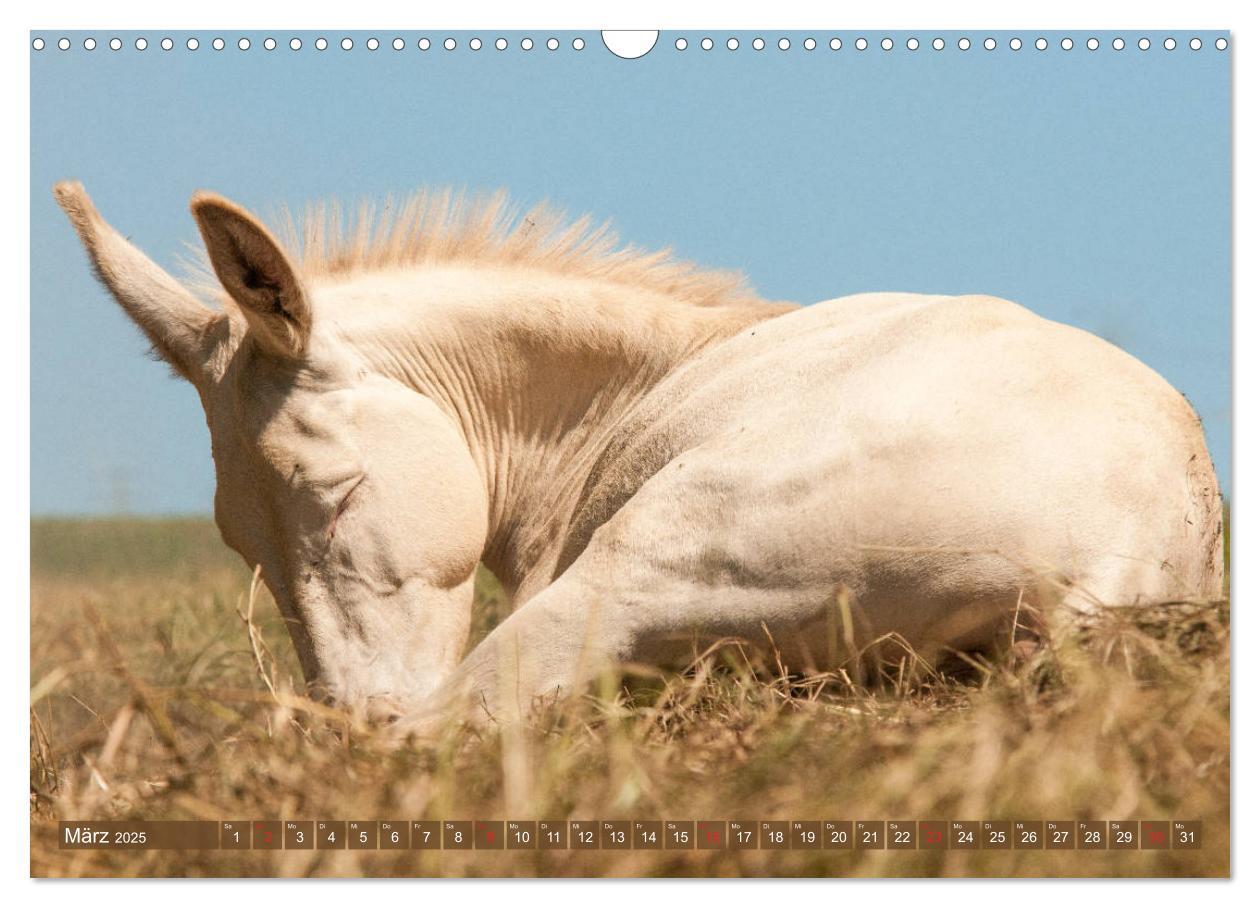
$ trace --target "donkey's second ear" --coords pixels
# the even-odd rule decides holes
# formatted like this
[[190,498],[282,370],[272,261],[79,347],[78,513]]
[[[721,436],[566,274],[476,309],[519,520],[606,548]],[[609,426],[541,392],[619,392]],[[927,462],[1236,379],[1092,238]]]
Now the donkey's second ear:
[[213,193],[199,192],[192,199],[191,207],[207,249],[212,267],[226,291],[242,310],[251,329],[269,352],[286,357],[300,357],[305,350],[311,331],[311,315],[308,301],[296,271],[279,245],[263,225],[250,213],[228,200]]

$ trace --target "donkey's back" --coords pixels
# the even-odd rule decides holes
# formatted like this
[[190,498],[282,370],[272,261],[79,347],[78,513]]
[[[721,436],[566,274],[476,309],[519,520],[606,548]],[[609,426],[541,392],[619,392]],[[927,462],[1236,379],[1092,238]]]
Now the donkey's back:
[[1013,609],[1060,600],[1085,608],[1219,594],[1222,580],[1220,498],[1199,421],[1182,396],[1136,359],[1087,333],[1039,318],[1013,303],[991,298],[868,294],[820,303],[750,327],[681,369],[648,397],[619,434],[577,514],[570,569],[633,600],[639,639],[668,637],[690,622],[714,634],[755,633],[763,620],[806,642],[840,590],[850,596],[869,636],[895,631],[922,648],[977,644],[1010,620]]

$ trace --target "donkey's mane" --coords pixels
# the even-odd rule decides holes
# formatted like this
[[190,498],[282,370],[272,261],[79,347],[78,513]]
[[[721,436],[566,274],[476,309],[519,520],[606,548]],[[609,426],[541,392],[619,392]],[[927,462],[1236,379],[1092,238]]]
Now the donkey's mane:
[[310,204],[300,216],[285,208],[272,221],[276,235],[305,278],[313,282],[356,273],[424,265],[461,263],[537,268],[564,275],[604,280],[656,291],[697,306],[759,303],[739,272],[709,270],[674,258],[669,248],[653,251],[622,245],[608,223],[595,224],[588,215],[572,221],[545,202],[522,214],[503,192],[482,196],[468,196],[448,190],[420,190],[400,202],[388,198],[382,203],[362,203],[353,218],[347,218],[341,206],[333,201]]

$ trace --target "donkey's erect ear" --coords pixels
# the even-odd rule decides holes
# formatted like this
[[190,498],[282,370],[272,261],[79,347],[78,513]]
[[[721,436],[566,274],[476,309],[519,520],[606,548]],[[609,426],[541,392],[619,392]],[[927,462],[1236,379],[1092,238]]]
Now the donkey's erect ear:
[[310,307],[294,267],[270,233],[253,215],[223,197],[200,191],[192,199],[191,207],[206,246],[213,269],[227,292],[243,311],[253,332],[271,353],[288,357],[298,357],[305,351],[311,328]]
[[194,383],[199,381],[207,364],[209,328],[220,316],[203,305],[187,290],[109,225],[99,213],[81,184],[66,180],[54,186],[54,195],[75,228],[91,259],[98,276],[122,307],[144,332],[158,354],[180,374]]

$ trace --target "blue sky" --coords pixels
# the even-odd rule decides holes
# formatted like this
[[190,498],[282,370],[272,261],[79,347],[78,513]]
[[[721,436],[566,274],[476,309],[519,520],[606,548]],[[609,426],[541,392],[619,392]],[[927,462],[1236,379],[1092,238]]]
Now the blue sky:
[[[671,245],[683,258],[742,271],[765,296],[807,302],[872,290],[995,294],[1102,335],[1156,368],[1201,414],[1224,486],[1230,473],[1230,51],[1138,49],[1139,33],[1104,33],[1098,51],[1087,51],[1087,34],[1055,32],[1038,52],[1035,32],[944,32],[946,50],[904,48],[909,33],[893,33],[895,50],[854,48],[858,33],[815,33],[817,49],[803,50],[804,33],[766,33],[767,49],[700,49],[702,33],[667,32],[645,58],[625,62],[608,53],[596,33],[513,33],[506,51],[417,49],[415,32],[352,33],[355,47],[314,48],[317,32],[278,33],[274,51],[262,48],[266,33],[225,33],[227,49],[210,49],[214,33],[147,33],[148,50],[133,47],[137,33],[67,33],[74,46],[31,51],[31,511],[37,513],[209,513],[214,487],[208,435],[195,393],[144,356],[145,343],[95,280],[49,189],[58,178],[83,181],[106,217],[165,268],[176,270],[186,243],[198,240],[186,204],[196,188],[213,189],[259,211],[334,195],[350,202],[428,185],[508,189],[523,203],[544,199],[615,221],[623,238],[645,246]],[[390,49],[395,33],[407,40],[401,52]],[[97,49],[82,50],[83,37],[97,38]]]

